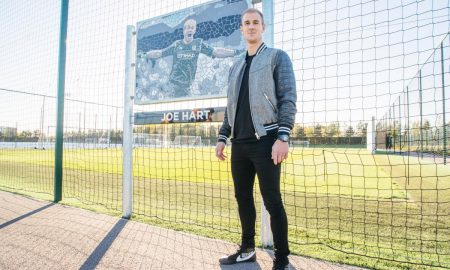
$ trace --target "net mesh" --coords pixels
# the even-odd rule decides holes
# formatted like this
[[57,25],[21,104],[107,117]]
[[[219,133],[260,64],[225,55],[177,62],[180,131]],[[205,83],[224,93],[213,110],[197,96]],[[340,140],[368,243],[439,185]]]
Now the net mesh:
[[[381,269],[428,266],[450,268],[450,171],[448,163],[449,125],[450,2],[409,0],[353,1],[274,0],[274,47],[283,48],[291,57],[297,82],[298,96],[296,122],[292,135],[290,158],[282,165],[282,193],[289,219],[289,240],[294,253]],[[64,125],[64,163],[63,198],[69,203],[120,214],[122,206],[122,130],[126,25],[207,2],[208,1],[154,1],[70,2],[67,47]],[[0,110],[0,188],[50,198],[53,194],[54,146],[56,119],[56,93],[59,4],[41,0],[30,5],[19,1],[3,3],[0,12],[1,38]],[[240,231],[229,162],[218,162],[213,151],[220,123],[181,123],[134,126],[133,173],[133,212],[139,220],[203,235],[240,242]],[[225,98],[134,106],[134,112],[220,107],[226,104]],[[375,137],[375,151],[368,141],[369,136]],[[256,187],[257,208],[262,204]]]

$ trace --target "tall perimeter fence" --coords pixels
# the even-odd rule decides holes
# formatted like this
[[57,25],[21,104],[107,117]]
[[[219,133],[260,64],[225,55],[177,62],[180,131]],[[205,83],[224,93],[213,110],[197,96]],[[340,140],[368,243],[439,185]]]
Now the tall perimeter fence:
[[427,60],[422,65],[416,74],[393,102],[391,106],[379,121],[376,127],[376,149],[380,151],[387,151],[391,153],[405,155],[419,155],[423,158],[425,156],[435,159],[435,162],[440,163],[447,164],[450,150],[449,145],[450,119],[448,119],[449,112],[448,91],[448,57],[445,53],[448,52],[450,42],[448,34],[444,39],[435,49]]
[[[291,138],[290,158],[282,165],[282,193],[289,221],[289,240],[293,253],[378,269],[413,269],[450,268],[450,169],[449,165],[450,123],[450,36],[450,2],[445,0],[313,1],[280,0],[273,2],[273,46],[285,50],[292,59],[297,85],[298,96],[296,122]],[[205,1],[70,1],[68,10],[65,71],[65,92],[59,94],[64,103],[62,139],[62,202],[117,215],[122,215],[122,155],[127,25],[207,2]],[[60,1],[0,1],[0,49],[0,189],[52,200],[55,195],[55,166],[61,159],[56,146],[58,95],[58,53],[61,6]],[[145,222],[201,235],[240,242],[240,228],[230,170],[229,161],[220,162],[215,158],[214,149],[220,123],[193,122],[169,124],[133,125],[133,186],[132,217]],[[162,111],[226,106],[225,98],[134,106],[134,112]],[[255,187],[256,207],[261,207],[260,191]],[[208,76],[207,70],[198,68],[199,76]],[[261,9],[267,2],[254,4]],[[210,81],[221,81],[218,76]]]

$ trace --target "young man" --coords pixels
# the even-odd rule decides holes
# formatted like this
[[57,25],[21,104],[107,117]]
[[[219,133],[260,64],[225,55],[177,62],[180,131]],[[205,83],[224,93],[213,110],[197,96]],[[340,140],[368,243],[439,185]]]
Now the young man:
[[274,242],[275,259],[273,269],[284,269],[289,265],[288,228],[287,217],[282,201],[280,190],[280,163],[288,157],[288,145],[289,135],[295,121],[297,99],[294,74],[291,62],[287,54],[283,51],[266,47],[262,40],[262,34],[265,29],[262,13],[256,9],[251,8],[243,11],[241,23],[241,31],[247,44],[247,56],[238,61],[230,68],[227,107],[216,148],[216,156],[221,160],[225,160],[224,150],[227,137],[232,137],[231,167],[239,214],[242,226],[242,240],[240,249],[234,254],[219,259],[221,264],[231,264],[256,261],[255,244],[255,231],[256,213],[253,195],[253,187],[256,173],[258,176],[260,189],[265,206],[269,213]]

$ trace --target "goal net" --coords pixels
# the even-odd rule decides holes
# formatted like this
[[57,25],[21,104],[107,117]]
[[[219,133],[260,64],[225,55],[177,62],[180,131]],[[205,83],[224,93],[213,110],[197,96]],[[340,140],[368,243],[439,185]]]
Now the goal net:
[[202,146],[202,143],[201,136],[197,136],[181,135],[177,135],[172,143],[172,145],[175,147],[188,146]]
[[170,145],[170,140],[169,140],[167,135],[163,134],[154,134],[138,133],[134,133],[133,136],[133,145],[136,147],[166,147]]

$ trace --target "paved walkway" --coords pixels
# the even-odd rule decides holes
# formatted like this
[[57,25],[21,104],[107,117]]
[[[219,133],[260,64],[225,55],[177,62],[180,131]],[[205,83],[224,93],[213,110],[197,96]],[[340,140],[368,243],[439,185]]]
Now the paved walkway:
[[[257,262],[224,267],[218,264],[218,257],[236,250],[236,245],[221,241],[188,234],[96,213],[81,209],[37,200],[0,191],[0,269],[197,269],[234,269],[271,269],[271,258],[268,251],[257,250]],[[289,269],[322,270],[355,270],[360,268],[347,266],[296,256],[289,256],[293,267]]]

